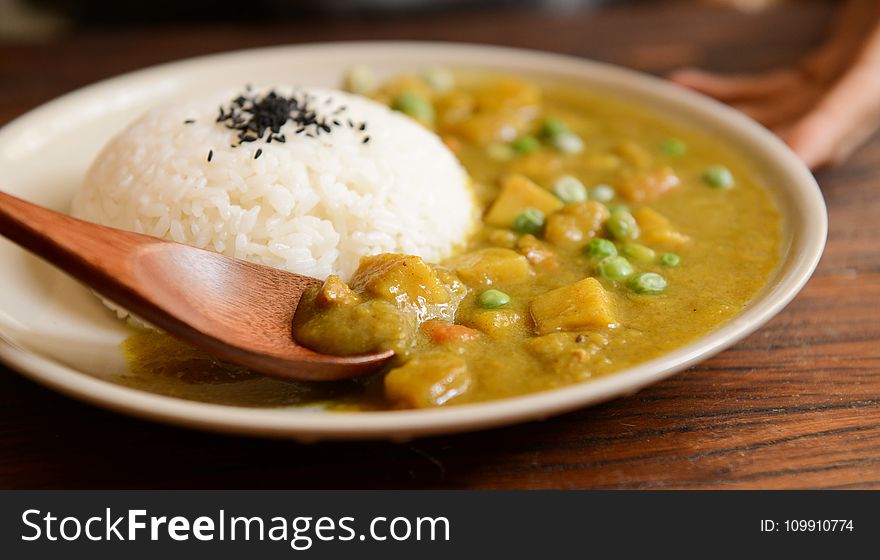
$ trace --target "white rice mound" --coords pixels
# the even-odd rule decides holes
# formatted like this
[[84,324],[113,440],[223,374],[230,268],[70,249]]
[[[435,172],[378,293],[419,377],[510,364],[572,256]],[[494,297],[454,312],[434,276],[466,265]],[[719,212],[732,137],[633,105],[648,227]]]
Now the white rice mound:
[[[454,156],[436,135],[404,115],[363,97],[333,90],[274,88],[285,95],[302,91],[314,96],[313,107],[342,125],[314,138],[295,133],[298,125],[288,122],[282,129],[287,142],[252,142],[233,147],[238,133],[215,122],[219,105],[228,105],[238,91],[164,104],[147,112],[108,143],[89,169],[72,207],[74,215],[97,223],[159,237],[321,279],[335,273],[348,280],[363,256],[387,252],[403,252],[436,262],[464,243],[475,223],[477,210],[467,175]],[[364,132],[348,126],[347,120],[368,123]]]

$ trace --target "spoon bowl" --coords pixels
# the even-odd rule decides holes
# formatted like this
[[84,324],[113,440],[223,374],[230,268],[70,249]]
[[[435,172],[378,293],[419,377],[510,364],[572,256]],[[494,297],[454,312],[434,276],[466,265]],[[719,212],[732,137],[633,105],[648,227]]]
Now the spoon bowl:
[[140,318],[172,335],[221,359],[275,377],[312,381],[329,381],[353,378],[371,373],[392,357],[394,351],[350,356],[333,356],[319,353],[299,345],[292,335],[292,321],[301,297],[308,288],[322,285],[321,280],[256,264],[170,241],[86,222],[33,204],[0,191],[0,234],[48,261]]

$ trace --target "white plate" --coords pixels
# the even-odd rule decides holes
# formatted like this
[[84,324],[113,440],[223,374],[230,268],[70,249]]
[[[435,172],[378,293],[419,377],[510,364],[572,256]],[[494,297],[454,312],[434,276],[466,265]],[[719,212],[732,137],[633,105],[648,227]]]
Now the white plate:
[[824,202],[812,175],[783,144],[765,129],[725,106],[652,77],[575,58],[522,50],[461,44],[368,42],[285,47],[231,53],[172,63],[124,75],[68,94],[27,114],[0,130],[0,185],[8,192],[56,209],[65,210],[87,166],[105,141],[150,105],[183,92],[239,87],[244,83],[291,83],[336,87],[344,69],[355,63],[368,63],[384,75],[438,65],[479,70],[505,71],[581,84],[646,104],[674,119],[695,123],[722,136],[733,146],[760,165],[784,214],[784,253],[780,267],[770,283],[741,314],[716,331],[665,356],[604,378],[550,391],[493,402],[430,410],[354,413],[335,413],[291,408],[264,409],[204,404],[135,390],[110,382],[108,376],[126,367],[118,346],[128,331],[86,289],[4,239],[0,239],[0,358],[28,377],[63,393],[107,408],[158,421],[218,431],[306,440],[384,438],[402,440],[421,435],[464,431],[541,418],[634,392],[727,348],[762,325],[792,299],[811,275],[823,250],[828,225]]

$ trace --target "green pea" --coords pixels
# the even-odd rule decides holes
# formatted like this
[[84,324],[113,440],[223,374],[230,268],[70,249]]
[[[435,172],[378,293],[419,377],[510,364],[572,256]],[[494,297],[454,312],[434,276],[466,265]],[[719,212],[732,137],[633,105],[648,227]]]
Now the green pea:
[[614,213],[618,211],[630,212],[630,208],[628,205],[620,203],[610,204],[606,205],[610,213]]
[[687,151],[687,145],[682,140],[675,138],[669,138],[660,144],[660,150],[663,154],[671,156],[683,156]]
[[635,292],[641,294],[658,294],[663,292],[667,287],[667,283],[664,277],[658,273],[650,272],[637,275],[631,278],[628,283],[629,287]]
[[517,138],[511,145],[516,152],[523,154],[527,154],[535,151],[540,147],[540,143],[536,137],[527,135]]
[[623,246],[621,252],[623,255],[633,261],[643,263],[650,263],[654,261],[656,257],[655,251],[646,246],[640,244],[632,243]]
[[499,290],[494,289],[490,289],[481,293],[478,298],[478,302],[483,308],[492,309],[496,309],[504,306],[510,303],[511,299],[509,295]]
[[639,227],[634,217],[627,211],[621,209],[617,209],[612,212],[606,223],[606,228],[611,236],[618,240],[628,241],[636,239],[640,233]]
[[624,280],[633,274],[634,270],[631,264],[626,258],[619,256],[609,256],[599,262],[597,268],[600,275],[613,280]]
[[402,91],[396,98],[392,106],[394,109],[404,113],[418,120],[429,123],[434,121],[434,110],[430,102],[415,92],[409,91]]
[[569,131],[568,127],[564,121],[555,117],[546,117],[542,122],[540,127],[541,135],[550,138],[554,138]]
[[552,141],[553,146],[563,153],[570,154],[577,154],[582,152],[584,147],[582,139],[574,133],[567,132],[558,135],[553,138]]
[[659,262],[663,266],[670,267],[674,267],[679,265],[681,261],[681,257],[674,253],[665,253],[660,256]]
[[604,184],[594,186],[590,192],[590,198],[599,202],[605,203],[611,201],[615,197],[616,193],[614,187]]
[[572,176],[563,176],[556,181],[552,187],[552,191],[559,199],[568,204],[582,202],[588,200],[588,193],[586,188],[580,180]]
[[527,208],[514,218],[512,225],[512,229],[518,233],[527,234],[536,234],[540,232],[544,224],[544,215],[541,211],[534,208]]
[[595,258],[603,258],[615,256],[618,254],[616,246],[610,240],[602,238],[593,238],[586,247],[586,254]]
[[720,165],[716,165],[708,168],[704,171],[703,180],[710,186],[719,189],[725,190],[734,186],[734,177],[729,169]]

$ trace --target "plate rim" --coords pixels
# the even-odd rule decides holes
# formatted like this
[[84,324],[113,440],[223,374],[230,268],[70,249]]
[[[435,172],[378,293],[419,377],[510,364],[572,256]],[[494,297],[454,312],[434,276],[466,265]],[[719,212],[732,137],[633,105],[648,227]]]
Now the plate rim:
[[797,179],[790,191],[802,195],[796,200],[805,214],[797,245],[802,251],[764,294],[757,295],[748,309],[709,333],[657,358],[600,378],[545,391],[497,400],[437,409],[363,412],[320,412],[287,408],[256,408],[205,403],[156,394],[120,385],[79,371],[41,355],[24,350],[0,335],[0,360],[24,376],[54,390],[93,405],[153,421],[216,432],[293,439],[300,441],[374,439],[404,441],[417,437],[482,429],[545,418],[633,393],[704,360],[733,345],[760,328],[794,298],[810,278],[822,256],[827,236],[827,211],[822,193],[812,174],[780,140],[758,124],[725,105],[645,73],[566,54],[495,45],[434,41],[350,41],[305,43],[229,51],[168,62],[114,76],[72,91],[22,114],[0,128],[0,143],[29,122],[87,97],[119,86],[125,82],[238,57],[331,50],[358,52],[363,49],[391,52],[398,49],[430,51],[439,49],[482,52],[497,57],[527,59],[560,68],[552,73],[559,75],[563,67],[573,75],[583,75],[590,70],[600,71],[605,75],[597,80],[612,88],[616,86],[683,106],[688,105],[692,113],[710,113],[715,124],[736,132],[751,143],[770,152],[766,159]]

